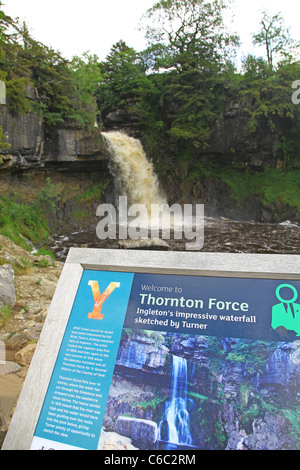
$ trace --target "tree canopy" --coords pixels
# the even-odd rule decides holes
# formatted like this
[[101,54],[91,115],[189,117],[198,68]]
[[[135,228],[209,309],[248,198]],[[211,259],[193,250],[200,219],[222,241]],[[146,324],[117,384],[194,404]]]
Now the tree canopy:
[[300,50],[300,43],[292,39],[290,35],[290,30],[284,25],[284,21],[280,13],[271,16],[264,10],[260,25],[260,31],[253,35],[253,44],[263,46],[265,49],[268,66],[272,69],[275,61],[286,60],[290,61],[294,59],[297,54]]
[[213,126],[228,100],[237,100],[249,117],[247,127],[249,133],[254,133],[263,122],[273,133],[279,122],[285,133],[281,139],[282,152],[297,157],[299,149],[299,110],[292,101],[292,85],[300,76],[300,64],[295,55],[300,46],[292,39],[279,14],[271,16],[264,12],[258,33],[253,35],[254,45],[265,48],[265,56],[249,55],[244,58],[241,71],[237,70],[234,55],[238,46],[238,37],[227,31],[223,18],[230,0],[160,0],[142,16],[140,28],[144,30],[148,43],[146,50],[139,52],[121,40],[114,44],[104,61],[86,51],[81,57],[75,56],[69,62],[62,55],[31,37],[26,25],[6,15],[0,1],[0,79],[6,82],[8,104],[12,111],[23,113],[34,111],[43,116],[47,129],[71,120],[81,126],[91,128],[100,113],[104,127],[107,114],[120,108],[134,110],[140,117],[138,127],[151,150],[171,146],[181,159],[189,158],[197,148],[205,148],[210,138]]
[[149,45],[153,52],[157,52],[155,63],[156,68],[175,68],[183,71],[192,68],[210,68],[214,64],[222,62],[228,54],[230,46],[238,45],[238,37],[228,34],[224,25],[222,13],[226,6],[224,0],[215,0],[209,3],[204,0],[161,0],[146,12],[142,28],[145,29]]
[[[1,8],[0,13],[0,77],[6,84],[8,104],[13,111],[23,113],[32,111],[42,114],[48,127],[60,124],[69,119],[76,121],[80,124],[88,125],[96,117],[90,115],[90,102],[85,103],[82,85],[79,79],[79,64],[75,58],[71,64],[59,53],[32,38],[29,33],[26,24],[20,24],[18,19],[13,19],[5,14]],[[85,73],[86,81],[90,78]],[[78,92],[80,88],[80,97]],[[0,4],[0,8],[4,5]]]

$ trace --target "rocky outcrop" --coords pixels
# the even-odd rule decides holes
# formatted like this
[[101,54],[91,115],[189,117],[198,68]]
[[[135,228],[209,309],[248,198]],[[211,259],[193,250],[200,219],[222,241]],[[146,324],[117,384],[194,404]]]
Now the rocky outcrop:
[[10,144],[10,148],[1,150],[3,163],[0,166],[0,170],[16,169],[25,170],[59,164],[61,169],[65,168],[63,164],[73,163],[77,163],[74,168],[78,170],[78,166],[83,168],[86,162],[91,170],[94,161],[99,169],[99,161],[105,161],[106,158],[102,143],[101,133],[97,125],[90,131],[70,123],[65,123],[64,126],[56,128],[51,131],[51,136],[45,129],[42,117],[33,113],[29,113],[24,115],[11,112],[8,106],[4,105],[0,105],[0,126],[2,127],[6,142]]
[[0,105],[0,126],[2,127],[5,138],[5,141],[11,145],[9,149],[0,151],[2,152],[4,164],[0,165],[0,170],[14,167],[15,168],[25,168],[39,163],[43,153],[44,139],[42,118],[36,114],[30,113],[24,115],[12,113],[6,105]]
[[143,370],[155,373],[162,374],[167,360],[168,349],[164,345],[160,346],[156,346],[155,339],[142,335],[131,335],[127,338],[122,340],[120,346],[116,363],[116,365],[123,367]]
[[[229,163],[233,166],[241,163],[247,167],[258,168],[263,168],[267,163],[276,167],[278,156],[278,145],[283,131],[279,127],[271,131],[266,122],[259,125],[254,133],[250,133],[247,126],[249,122],[249,114],[244,110],[244,106],[240,100],[228,97],[224,109],[214,123],[211,130],[211,136],[206,145],[195,150],[193,157],[197,160],[204,164],[208,162]],[[135,137],[142,139],[141,126],[141,117],[136,110],[133,101],[129,100],[122,109],[118,109],[111,112],[107,115],[104,122],[107,129],[112,130],[122,130]],[[169,150],[168,155],[164,150],[164,157],[168,162],[172,163],[182,180],[188,175],[188,161],[181,161],[181,155],[177,161],[178,150],[172,141],[164,142],[165,148]],[[166,119],[165,115],[162,119]]]
[[297,443],[294,437],[290,431],[290,423],[285,417],[280,414],[276,416],[266,411],[264,419],[258,419],[253,421],[253,432],[248,435],[244,430],[237,431],[235,430],[230,433],[227,445],[225,450],[266,450],[270,451],[279,450],[295,450],[297,447]]
[[293,354],[296,347],[297,343],[281,343],[270,357],[265,366],[265,370],[255,378],[254,382],[257,389],[264,394],[272,392],[283,395],[288,399],[290,392],[296,384],[300,385],[299,368],[299,364],[297,360],[295,360],[297,354]]
[[128,437],[132,440],[133,444],[144,449],[148,448],[152,449],[157,440],[158,436],[158,428],[156,422],[148,420],[121,416],[117,419],[116,426],[116,432],[126,437]]
[[106,129],[111,130],[123,130],[129,135],[137,138],[141,138],[140,126],[141,118],[139,113],[136,108],[136,104],[134,99],[127,99],[124,108],[111,111],[105,118],[104,123]]
[[107,432],[103,430],[102,429],[98,446],[98,450],[114,451],[133,450],[138,450],[137,448],[133,446],[131,441],[128,437],[121,436],[114,432]]
[[[272,132],[263,122],[252,135],[247,129],[249,115],[237,99],[228,97],[225,107],[213,125],[211,137],[206,147],[195,149],[188,160],[183,161],[177,143],[163,134],[152,150],[148,152],[146,140],[143,139],[141,118],[133,101],[126,102],[123,109],[112,110],[104,119],[104,125],[107,131],[120,130],[131,136],[141,140],[149,158],[160,161],[159,165],[162,169],[162,155],[165,168],[159,175],[161,185],[168,196],[168,203],[200,203],[205,205],[205,216],[222,217],[238,220],[253,220],[261,222],[280,222],[287,219],[297,223],[300,219],[298,206],[288,204],[281,198],[270,204],[266,203],[263,193],[255,193],[246,198],[242,202],[237,200],[230,184],[223,180],[220,175],[199,170],[195,177],[196,169],[191,167],[191,161],[201,164],[204,169],[206,164],[215,163],[219,166],[232,167],[243,176],[243,171],[250,169],[257,171],[263,170],[265,166],[278,167],[282,166],[279,144],[283,131],[278,124]],[[0,126],[2,126],[6,142],[11,144],[11,148],[1,150],[0,165],[0,175],[14,174],[15,170],[25,171],[24,175],[31,169],[69,173],[85,174],[89,177],[96,172],[100,175],[99,182],[104,183],[110,173],[106,147],[103,143],[101,132],[97,125],[90,130],[86,130],[71,122],[65,122],[62,126],[46,130],[41,117],[33,113],[22,115],[12,113],[6,105],[0,105]],[[74,211],[74,206],[68,205],[57,210],[65,221],[65,212]],[[113,186],[107,190],[106,196],[109,203],[113,198]]]
[[198,155],[202,162],[213,159],[229,161],[233,165],[242,163],[246,166],[254,168],[262,168],[267,164],[276,165],[278,154],[278,147],[281,132],[279,128],[271,131],[266,122],[258,126],[256,132],[251,134],[247,128],[249,121],[249,113],[246,112],[242,103],[235,99],[228,99],[224,110],[216,121],[212,129],[211,137],[206,148],[200,151]]
[[106,159],[102,141],[101,133],[98,127],[94,127],[91,131],[69,124],[70,125],[54,129],[51,134],[51,138],[47,137],[45,144],[45,149],[43,159],[44,162],[55,162],[59,163],[70,162],[90,162]]

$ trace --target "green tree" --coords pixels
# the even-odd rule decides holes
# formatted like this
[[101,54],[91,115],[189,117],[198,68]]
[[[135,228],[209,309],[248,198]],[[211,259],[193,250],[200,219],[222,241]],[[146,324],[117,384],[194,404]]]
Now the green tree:
[[266,61],[261,57],[257,57],[251,54],[250,53],[247,57],[242,60],[242,69],[246,78],[253,79],[258,79],[260,78],[265,79],[269,77],[270,75],[270,70]]
[[146,31],[146,37],[153,52],[156,68],[175,68],[180,70],[208,68],[213,64],[224,62],[228,55],[232,45],[237,45],[238,41],[237,37],[226,32],[222,16],[227,4],[222,0],[215,0],[209,3],[204,0],[161,0],[147,11],[143,18],[146,23],[143,27]]
[[2,49],[3,45],[11,41],[15,34],[11,31],[9,31],[10,27],[14,22],[12,18],[4,13],[3,9],[1,8],[5,5],[0,1],[0,45]]
[[124,106],[127,100],[137,96],[141,79],[142,81],[145,74],[145,69],[144,64],[139,55],[133,48],[127,46],[125,42],[121,40],[113,46],[105,61],[101,65],[101,69],[103,76],[103,80],[99,87],[97,94],[98,101],[98,105],[104,115],[111,111]]
[[[0,9],[0,79],[5,80],[7,92],[7,102],[12,111],[23,113],[34,111],[42,115],[48,128],[62,123],[68,120],[72,120],[82,125],[90,125],[95,119],[96,110],[95,99],[91,96],[88,100],[87,93],[95,90],[96,66],[96,59],[86,56],[81,61],[77,58],[73,60],[72,64],[58,52],[46,46],[32,38],[25,23],[20,24],[17,19],[12,19]],[[83,62],[87,59],[87,63],[85,67],[85,84],[83,77],[84,66]],[[30,88],[31,100],[27,95]]]
[[74,95],[78,114],[77,121],[81,122],[82,125],[90,127],[94,124],[97,119],[97,116],[99,112],[97,104],[96,93],[103,78],[98,57],[95,55],[91,55],[87,52],[82,55],[82,57],[74,56],[70,64],[71,74],[72,79],[75,85]]
[[260,31],[253,35],[253,44],[265,47],[267,62],[270,68],[273,69],[275,61],[284,60],[291,61],[299,49],[299,44],[291,38],[289,28],[284,27],[284,21],[280,13],[270,16],[265,10],[263,13],[263,17],[260,23]]
[[263,62],[250,61],[251,68],[247,61],[248,68],[239,84],[238,97],[243,107],[243,110],[249,114],[249,119],[247,125],[247,129],[250,134],[255,133],[259,127],[266,129],[266,132],[273,134],[277,150],[277,158],[281,160],[284,164],[284,169],[288,169],[291,164],[296,164],[299,160],[300,143],[299,139],[300,125],[300,116],[298,107],[294,105],[291,98],[292,84],[295,76],[299,76],[300,70],[300,62],[278,64],[277,69],[272,71],[268,65],[263,66]]

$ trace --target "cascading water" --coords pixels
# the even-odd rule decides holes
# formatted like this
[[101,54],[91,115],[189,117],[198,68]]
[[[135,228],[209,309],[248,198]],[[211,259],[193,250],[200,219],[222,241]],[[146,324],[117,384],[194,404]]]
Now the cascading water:
[[171,399],[166,403],[164,413],[159,425],[159,440],[172,444],[184,446],[192,446],[192,437],[190,431],[190,422],[189,413],[187,409],[187,362],[185,358],[173,356],[171,391]]
[[[110,170],[114,177],[114,181],[115,203],[120,196],[127,196],[127,203],[131,206],[135,205],[134,209],[139,206],[136,212],[131,212],[140,214],[136,220],[128,219],[132,227],[136,226],[151,231],[151,244],[156,245],[160,238],[159,231],[161,231],[164,239],[170,239],[170,231],[172,230],[175,238],[181,239],[183,227],[192,227],[193,223],[192,216],[185,213],[183,221],[181,206],[179,204],[172,206],[174,212],[170,212],[167,201],[160,188],[158,179],[155,173],[151,162],[147,158],[140,141],[129,136],[121,132],[104,132],[102,135],[106,144],[110,160]],[[143,230],[143,234],[139,237],[141,241],[148,238],[149,233]],[[120,222],[119,228],[127,225],[127,219],[126,222]],[[192,240],[195,236],[193,231],[191,234]],[[161,247],[162,242],[158,243]]]
[[120,132],[108,132],[102,134],[106,141],[111,161],[111,170],[114,176],[115,191],[119,195],[127,195],[129,204],[145,204],[149,209],[152,204],[162,204],[166,202],[161,193],[157,176],[156,176],[151,163],[147,158],[140,141]]

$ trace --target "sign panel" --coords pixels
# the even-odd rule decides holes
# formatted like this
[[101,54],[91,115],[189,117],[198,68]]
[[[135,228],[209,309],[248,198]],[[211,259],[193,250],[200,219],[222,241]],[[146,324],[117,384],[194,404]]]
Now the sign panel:
[[[255,447],[252,427],[260,419],[263,424],[267,419],[266,408],[274,417],[284,401],[288,417],[296,410],[300,378],[299,364],[300,324],[300,280],[261,279],[112,271],[99,271],[84,269],[31,445],[31,449],[99,449],[106,430],[112,430],[120,436],[130,437],[136,449],[206,449]],[[229,419],[244,421],[239,433],[227,433],[236,426],[226,420],[232,407],[241,411]],[[271,362],[281,360],[281,378],[267,375],[277,373]],[[124,412],[116,403],[124,401]],[[131,400],[125,390],[136,396]],[[287,420],[282,420],[282,426],[287,426]]]
[[296,281],[287,283],[279,280],[222,278],[168,275],[136,274],[133,281],[133,286],[125,322],[125,327],[150,329],[191,334],[203,334],[213,336],[228,336],[240,338],[274,340],[279,338],[278,328],[285,328],[285,339],[289,338],[293,340],[296,336],[300,336],[300,281]]
[[93,271],[85,271],[83,274],[49,386],[31,448],[36,449],[75,449],[97,449],[105,407],[117,353],[131,287],[133,275],[125,273],[116,273]]

